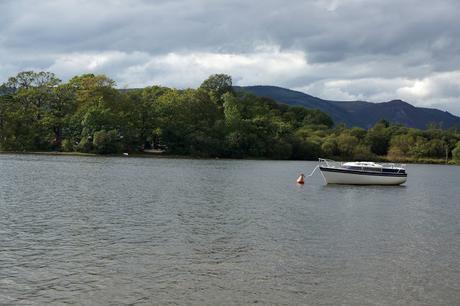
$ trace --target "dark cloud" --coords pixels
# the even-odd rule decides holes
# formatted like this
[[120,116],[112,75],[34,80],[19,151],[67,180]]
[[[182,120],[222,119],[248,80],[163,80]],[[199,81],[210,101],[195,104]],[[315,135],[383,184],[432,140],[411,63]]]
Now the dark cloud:
[[268,83],[311,91],[325,98],[355,99],[410,98],[412,103],[426,106],[444,103],[446,108],[460,115],[460,107],[456,89],[459,84],[460,58],[460,3],[456,0],[425,1],[413,0],[311,0],[252,0],[214,1],[208,0],[138,1],[79,0],[47,1],[13,0],[0,2],[0,81],[24,69],[55,69],[63,78],[88,71],[108,73],[122,85],[134,86],[164,81],[164,85],[185,86],[196,86],[208,72],[230,72],[238,83]]

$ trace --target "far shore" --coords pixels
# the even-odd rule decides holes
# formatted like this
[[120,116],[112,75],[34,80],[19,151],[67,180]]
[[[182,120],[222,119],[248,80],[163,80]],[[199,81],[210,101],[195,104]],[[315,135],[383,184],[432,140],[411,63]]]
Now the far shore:
[[[70,156],[93,157],[122,157],[155,158],[178,159],[200,159],[207,160],[205,159],[242,160],[275,160],[277,159],[259,158],[243,158],[239,159],[235,158],[217,157],[207,157],[188,155],[182,155],[170,154],[155,152],[156,153],[148,152],[137,152],[113,154],[99,154],[91,153],[73,152],[51,151],[0,151],[1,155],[17,154],[20,155],[37,155],[60,156]],[[458,165],[452,159],[446,161],[445,159],[425,158],[408,158],[398,157],[390,159],[390,158],[383,156],[376,159],[371,159],[370,161],[389,163],[416,164],[425,164],[448,165]],[[288,161],[317,161],[315,160],[285,160]],[[336,159],[338,161],[342,160]]]

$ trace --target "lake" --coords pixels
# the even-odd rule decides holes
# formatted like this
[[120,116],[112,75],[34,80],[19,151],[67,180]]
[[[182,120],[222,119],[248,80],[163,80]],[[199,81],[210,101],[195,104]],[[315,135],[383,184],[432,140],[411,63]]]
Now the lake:
[[51,303],[108,304],[259,304],[371,305],[458,305],[460,298],[460,167],[437,165],[407,165],[408,183],[399,187],[325,186],[319,172],[302,186],[295,184],[299,172],[309,173],[317,164],[313,162],[287,161],[217,160],[20,155],[0,155],[0,304],[47,304]]

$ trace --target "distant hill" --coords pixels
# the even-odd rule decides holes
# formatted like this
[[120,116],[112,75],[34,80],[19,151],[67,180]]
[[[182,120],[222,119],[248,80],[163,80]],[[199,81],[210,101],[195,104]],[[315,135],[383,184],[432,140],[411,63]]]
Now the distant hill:
[[335,123],[344,123],[348,126],[356,126],[364,128],[368,128],[372,126],[381,119],[385,119],[390,122],[397,123],[410,127],[425,129],[429,124],[434,123],[439,125],[443,128],[460,127],[460,118],[449,113],[436,109],[416,107],[408,103],[401,100],[395,100],[387,102],[376,103],[361,101],[333,101],[325,100],[300,92],[284,88],[273,86],[250,86],[244,87],[234,86],[235,91],[245,91],[256,95],[270,98],[284,104],[293,105],[297,105],[312,109],[318,109],[326,113],[331,116]]

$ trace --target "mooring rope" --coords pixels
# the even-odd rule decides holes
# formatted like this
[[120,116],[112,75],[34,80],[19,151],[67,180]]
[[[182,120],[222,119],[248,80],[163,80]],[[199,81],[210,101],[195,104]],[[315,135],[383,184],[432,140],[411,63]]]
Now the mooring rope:
[[310,175],[306,176],[307,177],[311,177],[314,173],[319,167],[319,165],[317,165],[311,173]]

